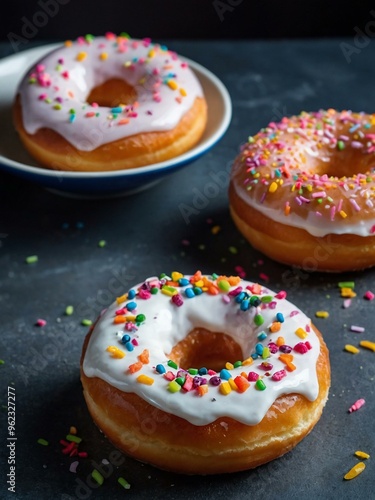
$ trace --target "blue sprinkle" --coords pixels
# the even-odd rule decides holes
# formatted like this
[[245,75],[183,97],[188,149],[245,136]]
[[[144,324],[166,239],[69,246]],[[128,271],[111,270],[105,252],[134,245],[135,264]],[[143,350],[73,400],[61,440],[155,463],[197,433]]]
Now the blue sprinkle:
[[259,333],[257,337],[259,341],[260,340],[264,340],[267,336],[267,334],[263,331]]
[[191,298],[195,297],[195,295],[194,291],[192,287],[188,288],[185,289],[185,294],[187,298]]
[[354,124],[349,130],[350,133],[352,133],[356,131],[360,126],[360,124],[358,123],[356,124]]
[[156,371],[160,374],[166,373],[166,370],[164,366],[165,365],[159,364],[156,367]]
[[284,317],[282,313],[280,312],[279,311],[276,315],[276,320],[281,323],[285,322],[284,321]]
[[242,302],[246,296],[246,293],[245,292],[241,292],[235,297],[235,301],[238,303]]
[[230,372],[226,369],[222,369],[220,372],[220,378],[224,380],[230,380],[228,379],[232,378],[232,376]]
[[250,300],[246,299],[242,301],[240,305],[240,309],[243,311],[245,311],[249,309]]
[[72,123],[74,122],[76,118],[76,114],[70,114],[69,118],[69,122]]
[[199,295],[203,293],[203,290],[202,289],[198,287],[194,287],[193,290],[195,295]]
[[252,353],[250,357],[255,360],[259,357],[257,353]]
[[208,373],[208,371],[206,367],[202,367],[198,369],[199,376],[200,375],[204,375]]
[[189,285],[189,280],[186,278],[180,278],[178,282],[180,286],[185,286]]
[[134,350],[134,346],[130,341],[126,343],[125,346],[128,351],[130,351],[130,352]]
[[124,334],[121,340],[122,343],[125,344],[129,342],[131,338],[130,335],[126,334]]
[[128,294],[128,298],[131,299],[132,299],[136,296],[136,292],[133,288],[132,290],[129,290]]
[[115,107],[111,109],[111,113],[120,113],[122,112],[122,108],[120,107]]
[[257,353],[260,357],[262,355],[264,348],[262,344],[258,343],[259,344],[256,344],[255,349],[256,355]]
[[126,304],[126,308],[130,311],[131,311],[137,308],[137,303],[135,302],[130,302]]

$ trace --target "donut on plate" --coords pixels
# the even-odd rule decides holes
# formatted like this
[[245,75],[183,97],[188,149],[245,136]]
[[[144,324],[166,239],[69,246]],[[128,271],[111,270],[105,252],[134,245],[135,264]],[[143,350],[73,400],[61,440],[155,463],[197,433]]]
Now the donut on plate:
[[200,139],[205,129],[207,118],[207,106],[200,83],[188,64],[164,46],[151,43],[150,39],[138,40],[107,33],[106,37],[94,37],[90,35],[71,41],[47,54],[29,70],[19,85],[14,106],[14,123],[23,143],[32,156],[43,166],[51,169],[77,171],[101,171],[127,169],[158,163],[178,156],[192,148]]
[[330,109],[312,113],[303,112],[298,116],[283,119],[278,123],[271,123],[249,139],[243,146],[233,165],[229,191],[230,208],[233,219],[238,228],[253,246],[277,261],[315,271],[342,271],[363,269],[375,265],[375,115]]
[[170,471],[191,474],[212,474],[245,470],[273,460],[290,450],[311,431],[319,419],[327,399],[330,383],[330,369],[328,352],[321,335],[304,313],[287,300],[285,291],[273,292],[263,286],[233,276],[203,275],[199,271],[188,277],[174,271],[171,276],[153,277],[130,289],[103,313],[86,337],[81,358],[81,379],[88,408],[95,422],[113,444],[132,457]]

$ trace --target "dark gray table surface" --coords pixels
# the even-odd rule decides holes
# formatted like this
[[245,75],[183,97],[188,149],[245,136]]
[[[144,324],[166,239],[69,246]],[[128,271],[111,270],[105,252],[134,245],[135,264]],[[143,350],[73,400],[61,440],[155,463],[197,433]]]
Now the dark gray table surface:
[[[225,83],[233,99],[233,119],[225,136],[211,151],[191,165],[171,175],[149,190],[127,197],[89,201],[59,196],[17,177],[0,172],[0,357],[4,362],[0,367],[1,498],[38,499],[104,498],[201,499],[324,499],[375,498],[375,469],[373,456],[367,460],[365,471],[353,481],[343,481],[343,475],[360,460],[353,455],[357,449],[375,455],[374,406],[375,352],[363,349],[356,355],[343,351],[346,343],[357,345],[362,338],[375,341],[374,314],[375,302],[362,298],[367,289],[375,292],[375,270],[341,274],[306,273],[271,261],[252,249],[237,231],[229,216],[227,195],[228,167],[246,137],[273,120],[299,112],[329,107],[371,112],[375,111],[375,41],[342,40],[218,41],[167,41],[169,47],[207,67]],[[123,456],[119,467],[114,466],[102,486],[95,488],[87,478],[94,464],[111,457],[114,449],[98,431],[86,410],[79,378],[79,359],[86,328],[80,324],[83,318],[92,319],[122,291],[148,276],[175,270],[191,273],[198,269],[204,272],[235,273],[237,265],[244,268],[248,279],[265,283],[272,289],[286,289],[291,300],[308,314],[323,333],[330,350],[332,377],[330,396],[321,419],[311,434],[292,451],[280,459],[251,471],[211,477],[187,477],[163,472]],[[9,471],[7,440],[7,387],[14,387],[16,394],[16,494],[7,491],[6,475]],[[83,440],[78,449],[88,452],[88,458],[80,458],[76,474],[68,469],[75,459],[64,455],[60,442],[74,425]],[[354,280],[357,294],[349,308],[344,308],[338,285],[341,280]],[[367,402],[358,412],[348,413],[348,408],[360,397]],[[132,486],[126,491],[116,482],[119,476],[125,477]],[[11,54],[11,48],[5,43],[0,45],[0,56]],[[314,318],[317,310],[329,311],[328,319]],[[25,264],[25,257],[38,254],[38,263]],[[365,327],[365,333],[350,332],[351,324]],[[64,315],[65,307],[70,304],[76,309],[72,316]],[[185,206],[195,209],[187,221],[183,214]],[[34,325],[39,317],[48,323],[42,328]],[[49,441],[48,447],[37,444],[39,437]],[[108,242],[102,249],[98,244],[100,240]],[[0,127],[12,127],[11,123],[1,123]]]

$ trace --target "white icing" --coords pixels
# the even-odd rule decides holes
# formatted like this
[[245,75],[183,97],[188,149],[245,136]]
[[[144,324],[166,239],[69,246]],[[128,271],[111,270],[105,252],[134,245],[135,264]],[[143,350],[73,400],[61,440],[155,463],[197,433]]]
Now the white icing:
[[[178,289],[184,303],[179,307],[173,303],[170,297],[160,292],[148,299],[134,298],[120,305],[115,301],[100,318],[93,329],[83,363],[84,373],[89,377],[98,377],[124,392],[135,393],[152,405],[165,411],[183,418],[195,425],[206,425],[221,417],[227,416],[249,425],[254,425],[260,422],[274,401],[280,396],[290,393],[303,394],[308,400],[315,401],[319,390],[316,369],[316,363],[320,350],[319,340],[313,330],[309,328],[311,324],[309,318],[286,299],[276,298],[275,293],[264,288],[260,296],[269,295],[273,297],[271,306],[266,304],[243,311],[233,297],[226,303],[227,294],[210,295],[206,293],[190,298],[185,297],[184,287]],[[233,391],[226,395],[221,394],[219,387],[208,384],[208,393],[200,397],[194,389],[188,392],[183,389],[175,393],[169,392],[167,379],[154,368],[159,364],[163,364],[167,371],[178,372],[167,365],[168,354],[176,344],[187,336],[190,331],[199,327],[231,336],[241,347],[244,360],[254,353],[257,342],[265,346],[271,341],[275,342],[279,335],[284,337],[286,345],[293,347],[299,342],[309,341],[312,348],[303,354],[293,351],[295,369],[279,381],[275,381],[259,366],[264,360],[273,364],[270,375],[285,368],[285,364],[278,359],[280,351],[266,359],[258,358],[250,366],[241,366],[230,370],[233,379],[243,372],[256,372],[261,376],[266,386],[265,390],[261,391],[255,388],[254,381],[245,393]],[[147,317],[135,333],[127,332],[140,344],[129,353],[117,336],[117,332],[124,329],[124,325],[116,325],[113,321],[116,310],[135,300],[137,304],[136,314],[143,314]],[[144,349],[149,349],[150,363],[143,365],[141,370],[133,374],[129,373],[128,366],[138,361],[138,357]],[[269,333],[269,326],[275,321],[277,312],[283,313],[284,320],[278,333]],[[115,360],[106,349],[114,345],[126,353],[124,358]],[[153,385],[145,385],[136,381],[141,373],[154,379]],[[255,313],[261,313],[265,321],[260,327],[254,324]],[[295,332],[300,327],[309,333],[302,341]],[[261,342],[257,337],[262,330],[268,334]],[[240,287],[252,286],[252,282],[242,281]],[[209,381],[210,375],[204,375]]]
[[[21,99],[24,127],[29,134],[35,134],[41,127],[46,127],[59,133],[76,148],[83,151],[90,151],[104,144],[126,137],[145,132],[165,131],[175,128],[183,116],[192,106],[196,98],[203,95],[201,85],[190,68],[173,53],[165,48],[147,41],[122,39],[120,45],[113,38],[97,37],[88,42],[81,38],[69,47],[63,46],[50,53],[32,67],[24,77],[18,89]],[[126,109],[113,118],[112,108],[103,106],[93,107],[87,104],[86,100],[91,90],[111,78],[121,78],[136,89],[138,106],[126,113]],[[85,60],[77,61],[77,55],[82,52],[86,54]],[[175,81],[177,89],[173,89],[167,84],[169,80]],[[70,123],[71,109],[75,109],[75,119]],[[120,119],[129,119],[128,123],[119,125]],[[87,117],[88,112],[93,112],[99,116]],[[104,52],[108,57],[104,60],[99,57]],[[36,78],[35,83],[30,83],[30,78]],[[56,105],[62,109],[55,109]]]

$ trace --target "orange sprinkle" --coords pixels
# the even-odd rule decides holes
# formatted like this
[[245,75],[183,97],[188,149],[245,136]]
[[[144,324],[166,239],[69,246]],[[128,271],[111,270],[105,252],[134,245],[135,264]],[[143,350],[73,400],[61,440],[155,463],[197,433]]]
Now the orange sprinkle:
[[285,341],[284,337],[279,336],[276,341],[276,345],[280,347],[281,345],[285,345]]
[[123,315],[118,315],[114,317],[114,324],[118,324],[125,323],[127,320],[125,316]]
[[79,52],[76,57],[77,62],[78,61],[82,61],[86,59],[87,57],[87,52]]
[[144,364],[148,364],[149,362],[149,351],[148,349],[144,349],[142,353],[138,356],[139,361]]
[[108,53],[104,52],[102,53],[101,53],[99,57],[101,60],[105,60],[108,59]]
[[167,84],[172,90],[176,90],[178,87],[178,85],[175,80],[168,80]]
[[123,125],[128,124],[130,120],[127,118],[122,118],[124,119],[120,119],[117,123],[119,125]]
[[281,328],[281,323],[276,321],[275,321],[270,325],[269,329],[271,333],[273,333],[278,332]]
[[236,377],[235,377],[234,381],[237,386],[239,392],[242,393],[246,391],[250,386],[249,380],[241,375]]
[[142,368],[143,364],[143,363],[139,361],[139,362],[134,363],[130,365],[129,366],[129,372],[133,374],[134,373],[138,371]]
[[284,208],[284,213],[287,217],[290,213],[291,208],[289,203],[287,203]]
[[197,391],[198,389],[198,395],[201,396],[202,396],[208,392],[208,386],[207,384],[203,384],[203,385],[198,386]]
[[67,47],[71,47],[73,43],[71,40],[66,40],[64,43],[65,46]]

